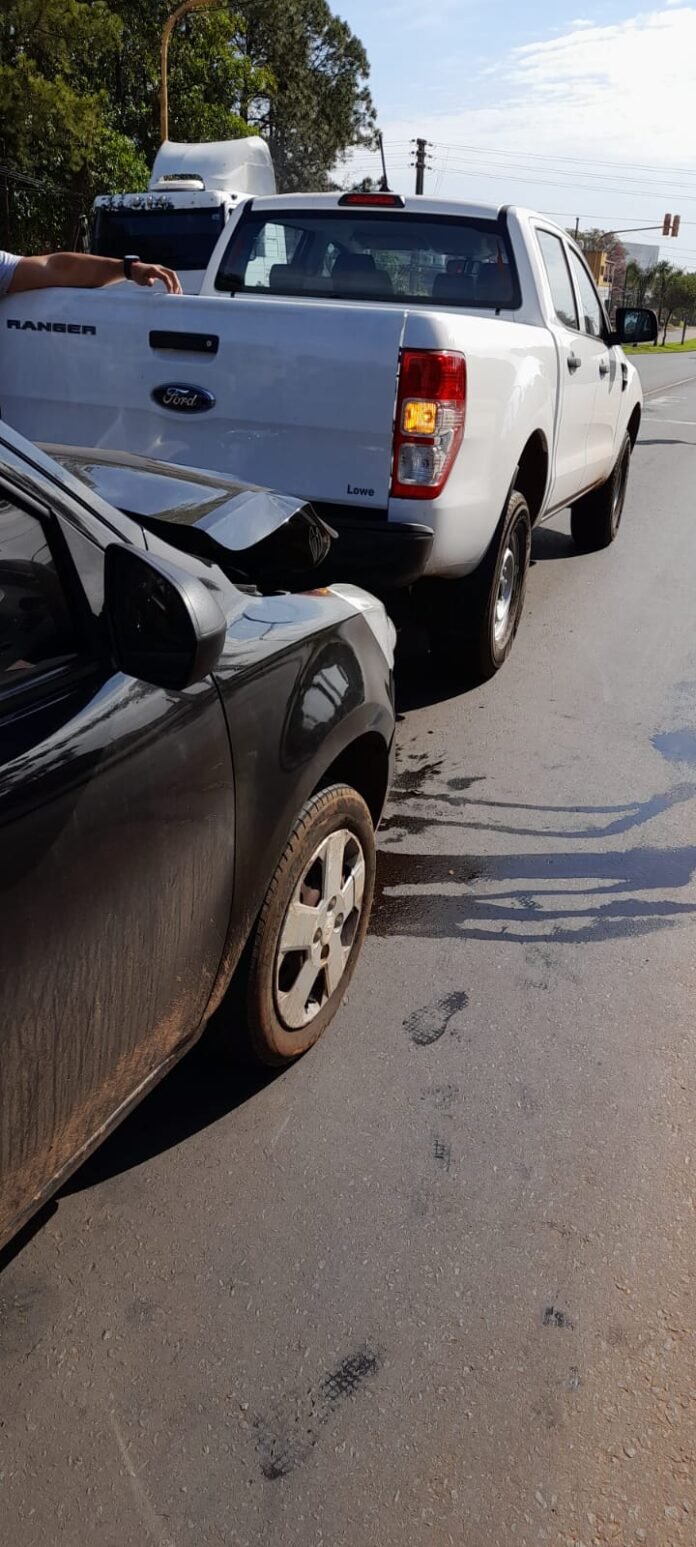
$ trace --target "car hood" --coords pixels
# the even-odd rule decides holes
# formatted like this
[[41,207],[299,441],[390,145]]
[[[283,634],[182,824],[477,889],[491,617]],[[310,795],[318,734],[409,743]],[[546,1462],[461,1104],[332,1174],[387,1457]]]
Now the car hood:
[[[128,453],[42,444],[42,449],[107,502],[145,524],[168,522],[180,527],[197,527],[211,542],[232,553],[241,553],[258,545],[297,515],[312,510],[303,499],[236,482],[221,475],[157,461]],[[334,535],[313,511],[313,518],[329,537]]]

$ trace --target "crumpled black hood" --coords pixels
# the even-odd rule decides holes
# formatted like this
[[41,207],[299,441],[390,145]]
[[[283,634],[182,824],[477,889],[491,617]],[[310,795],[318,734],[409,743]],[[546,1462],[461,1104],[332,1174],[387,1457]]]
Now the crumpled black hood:
[[[310,513],[311,507],[302,499],[239,483],[213,472],[204,472],[137,456],[130,453],[58,446],[42,446],[43,450],[110,504],[148,525],[155,521],[159,532],[165,522],[187,527],[196,526],[212,542],[231,553],[241,553],[261,543],[298,514]],[[328,538],[334,534],[312,511],[313,519]]]

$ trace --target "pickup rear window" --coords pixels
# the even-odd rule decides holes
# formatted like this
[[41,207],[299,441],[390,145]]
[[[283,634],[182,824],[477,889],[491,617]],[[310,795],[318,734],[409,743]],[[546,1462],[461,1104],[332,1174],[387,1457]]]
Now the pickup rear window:
[[275,294],[297,297],[343,299],[444,307],[514,309],[520,304],[518,282],[506,229],[502,221],[355,210],[256,212],[251,208],[236,226],[216,277],[216,288],[230,293]]

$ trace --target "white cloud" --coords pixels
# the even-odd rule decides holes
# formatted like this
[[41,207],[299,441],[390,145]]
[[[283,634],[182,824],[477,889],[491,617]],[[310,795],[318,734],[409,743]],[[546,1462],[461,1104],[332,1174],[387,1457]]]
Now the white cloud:
[[[464,25],[459,42],[456,28],[449,26],[449,56],[442,68],[442,110],[424,114],[420,95],[417,113],[383,125],[387,142],[404,142],[421,133],[436,144],[435,175],[442,196],[534,203],[559,212],[569,205],[590,221],[597,216],[644,215],[661,220],[664,209],[681,210],[684,225],[696,216],[696,112],[694,102],[694,60],[696,56],[696,5],[668,4],[623,22],[603,26],[580,19],[565,34],[516,49],[471,77]],[[567,178],[558,168],[530,160],[527,179],[510,169],[524,157],[577,158],[577,164],[567,162]],[[483,147],[484,155],[465,149],[445,151],[444,146]],[[474,169],[488,172],[488,179],[473,176]],[[624,162],[626,172],[606,164]],[[463,95],[473,105],[459,108]],[[399,181],[411,183],[404,169]],[[696,249],[696,223],[691,245]],[[661,172],[664,167],[686,171]],[[669,256],[677,257],[676,243]]]

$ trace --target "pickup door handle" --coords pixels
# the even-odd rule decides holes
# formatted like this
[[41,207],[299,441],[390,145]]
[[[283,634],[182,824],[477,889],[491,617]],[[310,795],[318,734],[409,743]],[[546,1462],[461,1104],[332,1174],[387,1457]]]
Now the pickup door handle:
[[610,364],[608,359],[602,359],[599,363],[599,374],[602,379],[609,375],[610,369]]
[[582,361],[572,350],[567,357],[567,364],[569,372],[573,374],[581,367]]
[[149,345],[152,350],[166,350],[216,355],[219,347],[219,339],[217,335],[175,331],[171,330],[154,330],[149,333]]

